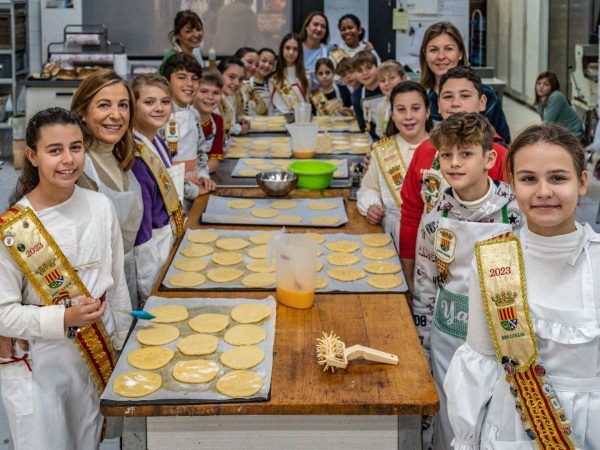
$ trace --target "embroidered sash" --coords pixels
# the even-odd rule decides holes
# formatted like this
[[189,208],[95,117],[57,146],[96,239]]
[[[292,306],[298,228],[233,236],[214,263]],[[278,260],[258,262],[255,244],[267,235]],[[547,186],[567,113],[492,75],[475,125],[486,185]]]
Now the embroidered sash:
[[[14,206],[0,217],[0,234],[8,251],[14,259],[45,305],[61,304],[66,299],[71,299],[79,296],[92,297],[89,292],[55,241],[31,209]],[[96,323],[82,327],[78,331],[73,341],[89,369],[100,393],[104,390],[115,365],[116,356],[107,333],[100,319]]]
[[516,407],[529,438],[536,441],[539,448],[556,450],[563,449],[574,449],[575,445],[571,437],[572,429],[546,374],[545,370],[539,358],[537,342],[528,308],[524,266],[521,245],[516,237],[510,235],[476,243],[476,257],[481,293],[492,339],[494,343],[498,360],[503,365],[510,391],[516,398]]
[[319,90],[315,90],[311,95],[311,101],[317,111],[320,115],[326,116],[335,115],[339,110],[342,105],[341,100],[337,98],[331,100],[327,99],[325,94]]
[[248,111],[250,110],[249,104],[250,100],[254,102],[253,110],[259,115],[266,115],[268,111],[268,107],[260,95],[254,90],[253,85],[248,82],[244,82],[239,90],[243,93],[242,94],[245,105]]
[[[284,105],[289,111],[293,111],[296,105],[300,100],[298,94],[287,78],[284,78],[281,85],[276,85],[275,89],[278,93]],[[298,88],[299,92],[304,96],[304,94],[300,88],[297,84],[295,84]]]
[[346,51],[339,47],[336,47],[330,51],[329,55],[330,59],[332,59],[335,65],[337,66],[342,59],[350,57]]
[[179,128],[177,120],[171,118],[167,123],[166,127],[164,129],[164,136],[167,143],[167,146],[171,156],[176,156],[178,152],[179,132]]
[[219,108],[219,112],[223,119],[223,123],[224,129],[227,133],[231,128],[234,120],[233,113],[227,105],[222,95],[218,103]]
[[400,208],[402,203],[400,193],[407,170],[407,166],[403,158],[395,137],[394,136],[382,139],[375,144],[373,151],[377,164],[397,207]]
[[148,167],[156,182],[160,192],[169,216],[174,236],[177,240],[183,235],[184,215],[175,186],[166,168],[159,155],[147,148],[143,143],[136,144],[138,154]]

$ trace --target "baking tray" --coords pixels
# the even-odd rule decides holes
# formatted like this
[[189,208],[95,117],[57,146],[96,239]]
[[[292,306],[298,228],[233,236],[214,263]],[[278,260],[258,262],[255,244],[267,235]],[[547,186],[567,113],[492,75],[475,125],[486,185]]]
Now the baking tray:
[[[244,198],[255,201],[255,205],[246,209],[230,209],[227,203],[238,198],[211,195],[204,212],[201,217],[201,223],[248,225],[259,225],[280,226],[284,225],[310,227],[338,227],[348,222],[344,201],[342,197],[336,197],[319,199],[301,198],[288,199],[298,203],[297,207],[290,209],[280,209],[278,216],[271,218],[258,218],[251,215],[250,210],[254,208],[271,208],[272,203],[283,199],[273,198]],[[340,220],[332,225],[317,225],[311,224],[311,220],[324,215],[330,216],[335,214]],[[337,208],[329,210],[312,210],[308,208],[308,203],[337,203]],[[303,220],[299,222],[283,220],[285,216],[298,216]]]
[[[291,163],[303,160],[291,159],[284,159],[272,160],[261,158],[243,158],[238,160],[231,174],[232,177],[253,178],[261,171],[280,170],[286,170]],[[332,177],[338,179],[344,178],[348,178],[349,174],[347,160],[343,159],[320,159],[318,161],[329,162],[337,166],[337,168]],[[242,171],[250,171],[245,173]]]
[[[177,340],[163,346],[175,350],[175,356],[165,367],[151,371],[162,375],[164,385],[157,391],[145,397],[137,398],[125,398],[114,393],[112,388],[115,378],[119,375],[132,370],[139,370],[128,364],[127,356],[131,351],[144,346],[137,341],[136,334],[140,329],[151,326],[151,322],[138,320],[125,345],[107,386],[101,397],[101,406],[132,406],[174,404],[229,403],[265,401],[269,399],[271,382],[276,316],[276,303],[272,295],[262,300],[249,299],[200,298],[167,298],[152,296],[146,301],[145,310],[168,304],[180,304],[188,309],[190,318],[203,313],[228,313],[235,306],[246,303],[257,303],[266,304],[271,307],[271,316],[258,324],[266,330],[267,339],[257,344],[265,353],[265,359],[258,365],[251,369],[263,377],[263,388],[252,397],[242,398],[233,398],[225,396],[216,391],[216,382],[226,373],[233,370],[222,365],[219,360],[220,354],[233,346],[222,340],[225,331],[238,323],[230,319],[230,325],[220,333],[212,333],[220,338],[218,349],[214,354],[201,356],[185,356],[176,349],[177,342],[182,338],[195,333],[188,325],[188,320],[172,324],[180,330],[181,334]],[[182,383],[172,378],[171,374],[174,364],[178,361],[200,358],[216,361],[220,368],[219,374],[210,383],[194,384]]]
[[[360,252],[366,245],[360,240],[362,235],[354,235],[342,233],[335,233],[331,234],[322,234],[327,240],[318,246],[322,254],[316,259],[323,264],[323,268],[316,275],[325,278],[329,285],[325,288],[315,290],[319,293],[345,293],[366,292],[389,293],[399,293],[407,291],[407,285],[402,272],[397,273],[403,280],[400,286],[390,289],[380,289],[370,286],[366,280],[370,273],[362,279],[350,282],[339,281],[329,277],[326,272],[331,268],[342,267],[331,265],[327,260],[327,255],[333,252],[326,248],[325,243],[341,240],[350,240],[358,243],[361,247],[354,253],[361,258],[357,264],[343,267],[362,268],[366,263],[376,261],[364,258]],[[201,231],[211,231],[219,234],[219,238],[240,238],[248,240],[250,236],[266,232],[264,231],[225,230],[209,229],[187,230],[186,234],[182,240],[162,282],[159,287],[159,291],[178,291],[195,292],[205,290],[274,290],[275,287],[255,289],[243,286],[240,281],[242,277],[229,283],[214,283],[207,278],[205,283],[195,288],[181,288],[170,285],[167,280],[170,276],[182,272],[174,267],[174,262],[184,257],[179,251],[185,247],[193,244],[186,238],[190,233]],[[252,244],[247,248],[235,251],[245,255],[244,261],[237,265],[227,267],[236,268],[245,272],[244,276],[251,272],[246,269],[246,264],[257,260],[247,256],[247,251],[256,245]],[[207,271],[218,266],[210,261],[210,255],[203,257],[209,262],[208,266],[200,272],[205,275]],[[396,253],[393,257],[379,261],[384,261],[401,264]],[[395,249],[393,241],[383,248]],[[205,244],[207,245],[214,246],[214,244]]]

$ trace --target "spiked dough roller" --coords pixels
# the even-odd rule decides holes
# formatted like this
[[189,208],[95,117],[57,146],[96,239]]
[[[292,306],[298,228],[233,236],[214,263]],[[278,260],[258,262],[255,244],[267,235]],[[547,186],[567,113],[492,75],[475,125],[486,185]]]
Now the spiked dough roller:
[[317,339],[317,364],[323,367],[323,372],[330,368],[333,373],[336,367],[346,369],[350,360],[359,359],[389,364],[398,364],[398,356],[360,345],[356,345],[346,348],[344,342],[341,341],[339,337],[332,332],[328,335],[324,331],[322,337]]

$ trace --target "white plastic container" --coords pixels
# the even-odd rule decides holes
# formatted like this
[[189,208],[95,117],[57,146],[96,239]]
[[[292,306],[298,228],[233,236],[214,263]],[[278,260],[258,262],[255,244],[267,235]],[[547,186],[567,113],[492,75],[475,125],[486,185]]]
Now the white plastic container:
[[300,102],[295,105],[294,110],[294,123],[310,123],[311,121],[312,108],[310,103]]
[[286,128],[290,134],[291,138],[292,153],[295,158],[312,158],[316,155],[316,150],[318,131],[318,125],[310,123],[295,123],[293,124],[286,124]]

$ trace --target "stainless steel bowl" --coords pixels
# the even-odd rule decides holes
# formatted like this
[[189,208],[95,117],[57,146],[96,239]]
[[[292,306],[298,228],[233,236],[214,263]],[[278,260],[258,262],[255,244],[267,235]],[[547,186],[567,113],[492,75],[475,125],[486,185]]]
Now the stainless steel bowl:
[[266,172],[261,172],[256,175],[257,184],[263,192],[269,196],[280,197],[286,196],[288,194],[295,188],[298,178],[297,174],[287,171],[264,171]]

